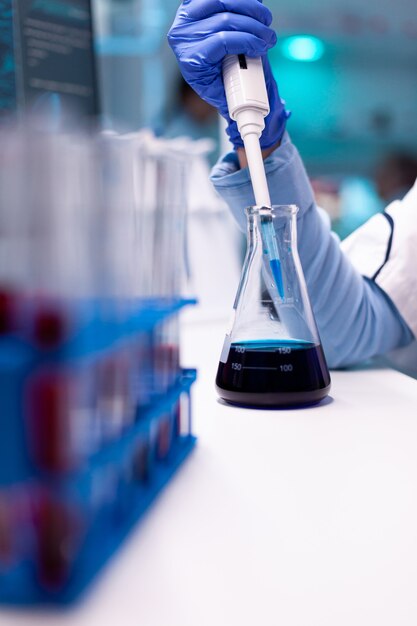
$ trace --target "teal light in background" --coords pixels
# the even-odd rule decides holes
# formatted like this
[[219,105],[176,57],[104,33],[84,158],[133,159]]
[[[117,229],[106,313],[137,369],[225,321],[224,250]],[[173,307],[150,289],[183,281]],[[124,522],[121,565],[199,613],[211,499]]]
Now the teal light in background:
[[303,35],[304,36],[292,36],[285,39],[281,45],[282,52],[286,58],[296,61],[312,62],[318,60],[323,56],[325,48],[323,42],[316,37]]

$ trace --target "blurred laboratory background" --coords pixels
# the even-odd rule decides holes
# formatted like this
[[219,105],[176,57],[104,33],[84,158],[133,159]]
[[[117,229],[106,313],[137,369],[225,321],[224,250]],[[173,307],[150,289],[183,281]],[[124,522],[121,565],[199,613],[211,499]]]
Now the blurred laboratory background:
[[[329,212],[335,231],[343,238],[392,200],[402,196],[417,176],[417,15],[412,0],[372,0],[367,3],[353,0],[347,4],[338,0],[314,0],[308,3],[297,0],[268,0],[279,41],[270,54],[273,70],[279,81],[280,91],[292,113],[288,128],[305,162],[319,202]],[[153,128],[157,133],[171,137],[181,135],[210,137],[216,145],[209,158],[211,163],[227,146],[218,120],[212,110],[191,93],[181,81],[174,57],[166,42],[166,34],[179,4],[174,0],[121,0],[117,1],[95,0],[95,18],[102,93],[106,123],[116,129],[130,130],[145,126]]]

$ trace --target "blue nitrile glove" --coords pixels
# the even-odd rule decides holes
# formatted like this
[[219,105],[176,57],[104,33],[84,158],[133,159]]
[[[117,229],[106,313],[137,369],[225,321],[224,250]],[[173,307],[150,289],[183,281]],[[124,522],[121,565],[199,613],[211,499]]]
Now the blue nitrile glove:
[[270,106],[270,112],[265,121],[265,127],[261,139],[261,147],[265,149],[275,145],[281,140],[289,114],[284,107],[284,103],[279,96],[277,86],[266,54],[268,50],[275,45],[277,39],[274,30],[269,27],[272,21],[271,12],[258,0],[184,0],[178,10],[173,24],[168,34],[168,41],[177,57],[182,75],[199,96],[218,109],[220,113],[228,122],[227,132],[235,148],[244,146],[236,124],[229,116],[222,76],[222,59],[229,54],[244,54],[250,57],[262,57]]

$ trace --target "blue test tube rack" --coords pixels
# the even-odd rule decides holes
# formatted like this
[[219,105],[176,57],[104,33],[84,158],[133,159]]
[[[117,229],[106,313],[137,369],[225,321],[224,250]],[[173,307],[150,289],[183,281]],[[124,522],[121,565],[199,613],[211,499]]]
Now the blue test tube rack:
[[[130,346],[147,342],[159,325],[196,301],[181,299],[153,299],[139,302],[124,309],[109,302],[82,302],[61,310],[68,321],[64,335],[53,345],[40,347],[33,340],[33,332],[26,333],[33,325],[31,309],[23,310],[25,331],[17,329],[0,336],[0,603],[13,605],[68,604],[79,596],[121,544],[128,533],[141,517],[191,452],[196,440],[192,433],[190,390],[196,378],[196,370],[178,368],[162,387],[149,389],[134,408],[134,417],[109,436],[78,454],[67,450],[59,435],[60,411],[43,423],[42,410],[57,406],[62,388],[55,382],[72,380],[73,390],[104,362],[128,351]],[[46,380],[39,412],[29,419],[33,397],[30,391],[37,382]],[[149,381],[158,376],[157,365],[147,363]],[[70,417],[82,422],[86,415],[79,411]],[[65,453],[65,460],[54,447],[56,443]],[[85,443],[86,432],[79,440]]]

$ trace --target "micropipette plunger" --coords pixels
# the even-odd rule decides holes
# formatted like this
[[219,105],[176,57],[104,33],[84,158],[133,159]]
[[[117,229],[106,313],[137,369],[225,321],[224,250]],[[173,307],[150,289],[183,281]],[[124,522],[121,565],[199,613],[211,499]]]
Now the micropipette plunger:
[[[262,152],[259,139],[265,126],[264,119],[270,111],[262,62],[262,58],[251,58],[244,55],[227,55],[223,63],[223,77],[230,118],[236,121],[245,149],[256,205],[267,208],[271,207],[271,201],[266,176]],[[264,218],[262,228],[264,236],[264,242],[279,296],[284,299],[284,293],[281,266],[273,223],[271,214],[271,219]]]

